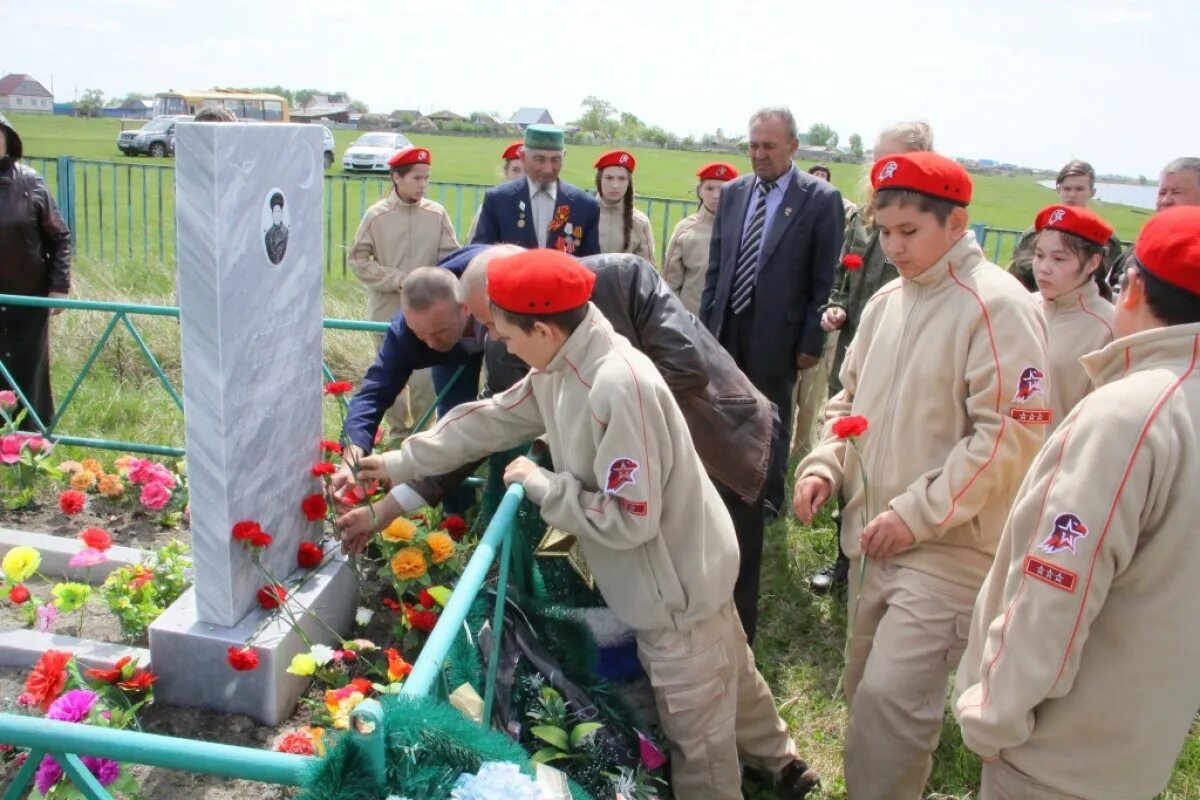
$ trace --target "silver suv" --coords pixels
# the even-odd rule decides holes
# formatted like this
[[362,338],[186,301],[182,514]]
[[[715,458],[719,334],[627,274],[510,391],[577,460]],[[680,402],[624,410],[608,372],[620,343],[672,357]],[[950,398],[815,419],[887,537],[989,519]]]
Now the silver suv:
[[189,115],[158,116],[141,129],[121,132],[117,139],[117,147],[124,155],[149,155],[153,157],[164,157],[173,153],[175,125],[180,121],[189,121],[193,118]]

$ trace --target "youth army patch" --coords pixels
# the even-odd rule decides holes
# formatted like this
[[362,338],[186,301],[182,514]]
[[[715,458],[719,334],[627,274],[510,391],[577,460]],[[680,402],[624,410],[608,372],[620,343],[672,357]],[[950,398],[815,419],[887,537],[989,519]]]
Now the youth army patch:
[[[635,484],[637,474],[640,468],[638,462],[630,458],[617,458],[610,464],[606,478],[604,493],[615,496],[626,486]],[[621,497],[615,497],[625,511],[638,516],[645,516],[649,505],[644,501],[636,501]]]
[[[1031,366],[1023,369],[1019,377],[1017,389],[1011,401],[1013,404],[1024,405],[1036,395],[1045,393],[1044,381],[1046,376],[1040,369]],[[1010,411],[1010,416],[1016,421],[1027,424],[1048,424],[1052,421],[1053,413],[1050,408],[1019,408],[1014,406]]]

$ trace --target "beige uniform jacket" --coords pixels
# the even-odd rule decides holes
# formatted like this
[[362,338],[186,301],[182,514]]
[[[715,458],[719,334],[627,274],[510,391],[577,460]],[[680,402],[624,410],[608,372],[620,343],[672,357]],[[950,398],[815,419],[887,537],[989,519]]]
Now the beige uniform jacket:
[[[891,507],[912,530],[917,545],[893,557],[894,562],[975,589],[987,574],[1011,501],[1027,468],[1043,442],[1050,415],[1047,392],[1045,323],[1032,297],[999,267],[986,261],[969,231],[935,266],[911,281],[902,277],[885,285],[868,303],[842,369],[842,391],[828,402],[823,442],[799,465],[798,476],[824,476],[847,501],[842,513],[842,548],[852,558],[860,555],[859,536],[865,524]],[[849,415],[867,416],[871,426],[858,442],[863,464],[850,444],[832,435],[832,422]]]
[[662,273],[664,281],[679,297],[684,306],[693,314],[698,315],[707,272],[709,265],[709,252],[713,229],[714,215],[702,207],[698,212],[681,220],[675,227],[667,250]]
[[448,214],[440,204],[424,198],[416,203],[404,203],[393,190],[385,199],[374,204],[367,210],[356,234],[349,256],[349,265],[368,289],[368,316],[374,321],[390,321],[400,309],[400,292],[405,276],[416,268],[435,265],[441,258],[459,248]]
[[627,247],[624,242],[624,218],[623,214],[624,202],[611,204],[600,202],[599,234],[601,253],[629,253],[640,256],[652,264],[656,264],[654,238],[649,219],[643,212],[635,208],[632,213],[632,224]]
[[1036,296],[1046,318],[1048,330],[1049,379],[1051,406],[1055,418],[1048,432],[1053,432],[1076,404],[1092,390],[1092,382],[1080,361],[1081,357],[1104,347],[1114,339],[1113,323],[1114,309],[1112,303],[1102,297],[1094,280],[1089,280],[1080,288],[1049,301]]
[[738,569],[738,548],[731,519],[693,447],[685,419],[653,363],[619,334],[591,304],[587,316],[545,370],[534,371],[508,390],[489,399],[455,407],[430,432],[411,435],[400,449],[383,455],[388,472],[395,484],[430,475],[443,474],[466,462],[547,434],[558,473],[541,469],[524,482],[528,497],[539,505],[545,522],[577,536],[604,600],[622,622],[637,630],[685,630],[713,615],[729,602]]
[[1154,329],[1122,338],[1082,360],[1098,388],[1075,408],[1039,455],[1016,500],[992,569],[978,597],[967,650],[958,672],[955,706],[966,745],[985,758],[999,757],[1040,783],[1089,800],[1145,800],[1165,788],[1200,701],[1200,400],[1200,324]]

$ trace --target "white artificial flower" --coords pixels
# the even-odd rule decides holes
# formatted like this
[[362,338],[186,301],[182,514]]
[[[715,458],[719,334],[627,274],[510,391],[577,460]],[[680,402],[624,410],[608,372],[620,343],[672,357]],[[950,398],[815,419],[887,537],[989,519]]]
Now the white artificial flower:
[[372,619],[375,613],[374,611],[365,607],[359,607],[356,612],[355,617],[356,624],[360,626],[366,626]]
[[316,644],[311,647],[310,654],[313,658],[318,666],[323,666],[329,663],[333,658],[334,652],[332,648],[324,645]]

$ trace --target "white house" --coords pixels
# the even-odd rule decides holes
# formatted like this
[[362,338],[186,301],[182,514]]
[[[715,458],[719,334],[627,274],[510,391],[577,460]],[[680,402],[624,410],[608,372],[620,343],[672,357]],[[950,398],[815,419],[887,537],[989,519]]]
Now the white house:
[[26,74],[10,74],[0,79],[0,109],[18,113],[53,114],[54,96],[42,84]]

